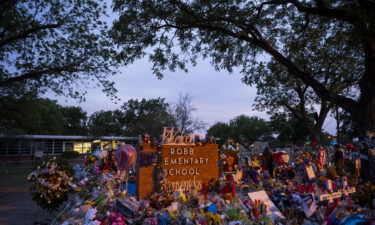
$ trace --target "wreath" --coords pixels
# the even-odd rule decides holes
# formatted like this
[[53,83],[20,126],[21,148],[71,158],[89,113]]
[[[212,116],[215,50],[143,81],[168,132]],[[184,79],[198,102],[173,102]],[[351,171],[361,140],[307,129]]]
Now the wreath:
[[73,179],[73,170],[68,161],[66,160],[61,160],[57,161],[55,157],[42,162],[38,167],[36,171],[33,172],[28,175],[28,179],[32,184],[29,190],[32,196],[34,201],[42,208],[47,210],[51,212],[58,209],[61,204],[68,200],[68,193],[72,191],[76,186],[76,185],[72,183]]

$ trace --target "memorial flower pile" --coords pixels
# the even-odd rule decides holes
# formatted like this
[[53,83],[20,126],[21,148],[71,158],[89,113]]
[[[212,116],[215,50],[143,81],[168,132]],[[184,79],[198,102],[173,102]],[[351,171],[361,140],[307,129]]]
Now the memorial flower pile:
[[55,157],[42,162],[37,168],[37,170],[28,175],[28,179],[32,184],[30,188],[30,191],[33,197],[33,200],[42,208],[51,211],[55,210],[68,199],[68,193],[72,191],[76,186],[73,182],[73,169],[71,168],[69,163],[63,160],[58,161]]
[[[52,224],[101,224],[113,224],[166,225],[170,224],[185,225],[203,224],[208,225],[219,224],[242,225],[316,225],[320,224],[339,225],[372,224],[375,219],[374,205],[375,201],[375,186],[369,182],[363,182],[356,173],[350,174],[350,162],[346,162],[343,168],[334,163],[327,150],[314,145],[306,148],[300,153],[292,156],[286,151],[276,151],[271,158],[274,168],[271,170],[266,166],[270,164],[264,160],[264,151],[251,157],[236,159],[233,153],[227,154],[233,157],[236,167],[236,171],[223,172],[219,174],[219,179],[204,183],[200,190],[192,188],[188,190],[171,190],[162,185],[165,180],[165,174],[160,170],[156,176],[158,189],[143,199],[130,194],[129,183],[133,183],[137,179],[130,168],[136,164],[128,164],[127,160],[110,160],[111,152],[96,152],[91,155],[83,167],[75,166],[75,180],[72,174],[67,176],[57,173],[61,177],[61,183],[53,183],[53,174],[61,169],[53,161],[47,162],[30,176],[39,185],[47,183],[52,185],[44,185],[42,190],[48,190],[58,184],[71,192],[70,197]],[[131,159],[144,169],[160,163],[159,154],[147,153],[137,160]],[[127,169],[118,170],[110,164],[123,162]],[[133,157],[131,149],[123,148],[126,158]],[[237,148],[226,147],[225,152],[230,151],[237,152]],[[232,161],[226,161],[229,166]],[[145,160],[144,164],[139,162]],[[227,160],[227,156],[222,159]]]

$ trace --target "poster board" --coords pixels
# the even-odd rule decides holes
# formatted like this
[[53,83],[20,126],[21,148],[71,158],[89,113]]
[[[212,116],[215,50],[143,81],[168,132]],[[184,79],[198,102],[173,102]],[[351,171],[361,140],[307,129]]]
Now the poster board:
[[267,209],[267,216],[271,216],[270,217],[283,219],[285,218],[279,210],[274,204],[265,191],[263,190],[264,191],[260,191],[248,193],[248,195],[253,202],[255,202],[255,200],[259,200],[263,202],[266,205]]

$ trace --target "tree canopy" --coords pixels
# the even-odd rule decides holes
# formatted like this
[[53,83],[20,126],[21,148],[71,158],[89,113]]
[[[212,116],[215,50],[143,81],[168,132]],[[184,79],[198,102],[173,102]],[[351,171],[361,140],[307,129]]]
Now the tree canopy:
[[83,111],[84,110],[80,107],[72,106],[69,106],[65,107],[60,107],[60,110],[62,114],[64,122],[64,132],[61,134],[68,135],[86,135],[87,133],[87,128],[86,123],[88,118],[87,116],[87,112]]
[[294,145],[292,144],[303,145],[307,141],[308,141],[307,137],[309,136],[309,132],[300,121],[299,119],[295,117],[290,113],[280,113],[278,114],[273,114],[270,118],[269,125],[272,132],[280,142],[285,145]]
[[159,137],[162,133],[163,127],[169,127],[173,125],[173,120],[170,114],[168,113],[169,103],[165,102],[165,98],[158,98],[154,99],[141,99],[143,100],[132,99],[127,102],[121,107],[124,112],[125,130],[125,134],[129,136],[137,136],[142,133],[147,132],[153,137]]
[[219,142],[223,143],[228,140],[231,136],[231,128],[227,123],[221,122],[217,122],[211,126],[207,131],[207,134],[216,138],[220,138]]
[[229,123],[218,122],[213,125],[207,130],[207,134],[221,139],[221,141],[225,141],[229,138],[244,145],[248,145],[256,141],[263,140],[261,139],[267,137],[272,133],[266,121],[260,118],[256,117],[250,117],[245,115],[241,115],[236,117],[229,121]]
[[[312,0],[273,0],[251,1],[244,0],[216,1],[149,0],[133,0],[129,1],[115,0],[115,9],[120,15],[112,30],[112,36],[123,49],[118,58],[129,64],[139,58],[148,55],[153,64],[153,72],[161,78],[164,70],[187,69],[187,64],[195,65],[199,57],[209,58],[216,69],[225,69],[230,71],[239,66],[248,83],[254,84],[260,71],[274,60],[288,71],[288,75],[311,87],[319,98],[337,105],[349,112],[358,132],[363,136],[366,130],[375,127],[375,51],[375,3],[371,1],[354,1],[332,0],[328,1]],[[354,95],[349,95],[345,92],[338,92],[323,80],[327,76],[332,80],[336,79],[357,89]],[[305,56],[303,65],[298,60],[299,56]],[[290,47],[294,48],[291,53]]]
[[124,121],[124,115],[122,111],[120,110],[109,110],[107,111],[101,110],[92,114],[89,118],[87,126],[88,126],[89,134],[96,137],[105,136],[120,136],[124,135],[124,130],[125,126]]
[[6,0],[0,2],[0,96],[8,95],[21,96],[30,92],[37,94],[51,91],[59,95],[64,95],[75,98],[83,98],[87,86],[95,83],[111,96],[115,93],[113,83],[108,81],[108,76],[116,71],[117,63],[115,59],[116,54],[114,45],[108,37],[108,26],[104,21],[106,9],[105,3],[101,1],[89,0],[69,0],[65,1],[47,0],[20,0],[14,1]]
[[0,133],[7,134],[32,134],[55,135],[60,135],[64,134],[69,135],[86,135],[86,121],[87,117],[85,112],[80,107],[64,107],[56,103],[56,101],[45,99],[35,98],[35,96],[26,95],[20,98],[16,98],[16,99],[8,97],[0,99],[6,107],[0,107]]

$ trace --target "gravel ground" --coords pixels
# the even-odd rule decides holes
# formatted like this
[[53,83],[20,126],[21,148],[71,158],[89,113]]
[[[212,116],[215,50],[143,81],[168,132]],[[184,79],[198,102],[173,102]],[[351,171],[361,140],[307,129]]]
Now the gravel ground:
[[7,163],[8,175],[0,174],[0,225],[18,225],[47,224],[52,220],[54,215],[49,214],[47,211],[43,210],[37,205],[33,201],[31,196],[28,191],[29,187],[29,184],[27,180],[27,175],[35,168],[35,164],[31,162],[17,162],[15,163]]

